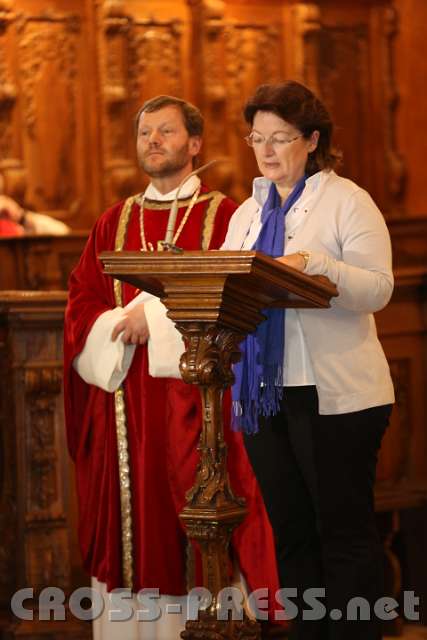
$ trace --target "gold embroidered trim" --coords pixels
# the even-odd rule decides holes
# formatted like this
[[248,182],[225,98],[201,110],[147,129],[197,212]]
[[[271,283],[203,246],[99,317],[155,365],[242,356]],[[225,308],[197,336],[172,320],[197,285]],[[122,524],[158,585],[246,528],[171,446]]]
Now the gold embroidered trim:
[[133,555],[132,532],[131,492],[130,485],[130,473],[128,449],[127,430],[126,411],[124,397],[124,390],[122,386],[115,391],[115,412],[117,436],[118,458],[120,490],[121,516],[122,540],[122,566],[124,587],[132,589],[133,585]]
[[215,217],[219,206],[222,201],[226,196],[219,192],[214,192],[214,196],[209,206],[203,223],[202,238],[202,250],[208,250],[212,236],[214,225]]
[[[172,245],[175,245],[191,213],[191,212],[197,201],[200,189],[200,185],[195,192],[192,197],[185,213],[178,228],[175,233],[172,240]],[[141,245],[141,251],[147,251],[151,246],[151,250],[153,250],[152,245],[149,241],[148,246],[147,244],[145,236],[144,221],[144,210],[145,198],[143,197],[140,201],[140,223]]]
[[[126,413],[123,385],[114,393],[118,458],[120,493],[122,542],[122,567],[124,587],[132,589],[133,585],[133,551],[132,528],[131,492]],[[132,207],[136,199],[135,196],[127,199],[121,212],[116,234],[115,245],[115,251],[122,251],[125,242],[127,229]],[[114,279],[114,290],[115,302],[117,306],[123,306],[122,285],[121,281]]]
[[[116,233],[115,244],[115,251],[122,251],[125,242],[127,229],[132,207],[139,196],[132,196],[125,201],[120,216]],[[122,306],[122,284],[120,280],[114,279],[114,291],[115,301],[117,306]]]
[[[144,198],[144,205],[148,208],[152,210],[161,210],[170,209],[172,205],[173,201],[155,201],[148,198]],[[224,196],[217,191],[213,191],[211,192],[202,194],[198,198],[195,204],[196,205],[209,199],[217,197],[219,195]],[[187,198],[183,200],[179,199],[178,201],[179,205],[179,208],[186,206],[188,207],[191,201],[191,198]],[[142,195],[134,196],[138,204],[143,197],[143,193]]]

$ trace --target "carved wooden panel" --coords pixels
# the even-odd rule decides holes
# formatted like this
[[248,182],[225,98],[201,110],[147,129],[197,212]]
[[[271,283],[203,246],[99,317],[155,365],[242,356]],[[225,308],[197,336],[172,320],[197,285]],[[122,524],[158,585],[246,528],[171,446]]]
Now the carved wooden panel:
[[135,3],[123,0],[113,2],[106,0],[100,4],[97,15],[100,58],[100,73],[102,89],[102,128],[103,202],[106,206],[141,189],[142,179],[136,162],[133,120],[141,104],[146,100],[158,94],[170,94],[184,97],[188,95],[189,55],[189,13],[185,2],[155,2]]
[[[425,110],[422,91],[412,92],[405,79],[412,32],[417,13],[407,0],[361,0],[357,3],[341,0],[229,0],[148,0],[142,3],[131,0],[52,0],[47,8],[43,0],[0,0],[0,169],[5,175],[6,191],[24,204],[66,220],[73,228],[90,227],[101,211],[117,200],[140,190],[146,181],[137,167],[132,120],[142,101],[159,93],[171,93],[195,101],[207,117],[203,160],[221,156],[229,160],[211,170],[205,179],[241,201],[250,191],[251,181],[258,171],[251,151],[241,141],[247,129],[241,115],[243,103],[259,83],[291,78],[305,82],[321,94],[333,112],[337,126],[337,141],[344,151],[345,160],[342,172],[367,188],[383,210],[396,213],[404,211],[406,182],[419,209],[420,197],[414,195],[414,184],[420,184],[422,154],[410,159],[408,180],[400,149],[403,143],[407,155],[412,153],[411,105],[407,96],[418,99],[414,107],[420,124]],[[402,94],[405,98],[403,111],[398,102]],[[400,60],[405,53],[406,68]],[[401,76],[396,77],[396,62]]]
[[[39,625],[36,614],[31,624],[12,620],[9,613],[11,596],[18,588],[33,587],[36,594],[46,586],[58,587],[69,593],[78,586],[83,586],[88,581],[81,576],[79,556],[75,554],[76,538],[76,526],[73,503],[74,489],[69,483],[68,460],[63,424],[62,373],[62,327],[66,293],[2,292],[0,296],[0,365],[6,381],[0,390],[0,416],[2,425],[0,447],[0,636],[8,628],[8,638],[21,637],[38,637]],[[45,637],[62,637],[85,638],[88,631],[73,620],[71,636],[53,624],[43,631]]]
[[68,285],[68,279],[72,269],[77,263],[87,239],[87,233],[75,233],[64,236],[27,236],[15,238],[0,238],[0,290],[5,289],[56,290],[66,290]]
[[20,90],[15,65],[13,28],[16,18],[12,3],[3,1],[0,5],[0,168],[7,184],[7,192],[13,197],[22,201],[25,195],[26,179],[26,172],[22,162],[21,150],[20,123],[17,106],[20,98]]
[[307,2],[287,3],[283,8],[286,37],[284,42],[285,54],[285,77],[305,83],[320,95],[318,66],[319,54],[319,34],[322,27],[321,22],[321,10],[318,2]]
[[398,94],[393,73],[393,44],[398,25],[398,17],[390,2],[384,1],[380,2],[342,3],[336,2],[326,3],[321,12],[322,27],[318,35],[319,46],[318,55],[318,83],[321,94],[333,115],[337,131],[337,141],[344,153],[342,173],[366,188],[385,212],[398,211],[401,205],[405,181],[405,172],[402,159],[396,148],[395,133],[395,112]]
[[[31,178],[27,198],[35,209],[74,211],[80,205],[75,200],[75,187],[78,183],[76,146],[77,112],[76,80],[78,44],[81,17],[70,14],[53,13],[22,17],[17,24],[20,86],[22,96],[21,115],[25,140],[25,165]],[[59,110],[65,126],[52,129],[52,125]]]
[[427,400],[426,396],[427,358],[426,339],[427,317],[426,311],[427,291],[425,283],[427,264],[423,267],[398,267],[396,271],[395,291],[389,305],[376,315],[380,338],[389,361],[396,392],[396,402],[390,427],[386,433],[380,458],[379,473],[379,481],[397,489],[401,486],[423,487],[427,490],[427,473],[425,462],[427,451],[427,433],[425,427],[427,420]]
[[193,51],[195,69],[194,78],[199,79],[194,84],[195,99],[206,118],[206,131],[204,147],[204,160],[215,158],[225,158],[229,162],[224,162],[212,169],[206,179],[228,193],[238,201],[242,201],[251,192],[251,180],[257,173],[256,163],[243,138],[247,133],[247,126],[243,120],[242,111],[245,100],[260,83],[278,80],[283,74],[283,40],[284,36],[280,2],[264,3],[262,8],[252,3],[240,3],[206,0],[192,1],[192,18],[194,26]]
[[92,204],[89,148],[90,132],[86,127],[89,104],[85,105],[86,83],[84,68],[90,52],[83,46],[86,42],[84,0],[71,0],[67,2],[33,3],[18,0],[6,3],[10,8],[0,13],[0,51],[6,55],[0,55],[0,150],[0,168],[5,180],[5,190],[28,208],[49,213],[76,227],[82,226]]
[[424,168],[425,148],[425,136],[417,133],[423,131],[427,109],[427,94],[425,80],[427,76],[427,56],[423,55],[427,36],[427,3],[423,0],[393,0],[393,4],[398,14],[398,30],[393,40],[394,60],[393,76],[398,90],[398,102],[395,106],[397,143],[399,149],[403,155],[407,169],[407,182],[404,197],[404,206],[405,210],[416,216],[425,216],[427,211],[425,188],[425,172]]

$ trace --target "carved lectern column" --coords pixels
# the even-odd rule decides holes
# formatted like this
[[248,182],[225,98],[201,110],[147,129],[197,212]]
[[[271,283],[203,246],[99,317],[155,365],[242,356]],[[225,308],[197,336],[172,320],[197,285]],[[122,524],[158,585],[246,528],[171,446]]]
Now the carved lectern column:
[[297,307],[328,307],[331,296],[336,295],[336,289],[327,279],[309,277],[279,263],[271,258],[255,252],[192,251],[179,254],[164,252],[110,252],[101,254],[105,272],[160,297],[168,310],[168,314],[184,337],[186,350],[181,359],[180,368],[184,382],[199,386],[202,399],[203,422],[199,449],[200,459],[194,485],[187,493],[187,503],[180,517],[185,522],[189,538],[198,542],[202,551],[203,584],[212,594],[212,604],[201,613],[197,621],[188,621],[182,636],[185,640],[259,640],[260,626],[243,615],[243,620],[221,620],[218,614],[222,606],[217,596],[223,588],[229,586],[228,569],[228,548],[231,534],[246,516],[244,501],[234,495],[230,486],[226,465],[227,448],[223,438],[222,400],[224,389],[233,383],[232,364],[240,358],[238,345],[246,334],[253,331],[264,318],[261,311],[268,306]]
[[231,365],[240,358],[238,344],[244,336],[233,331],[222,329],[219,325],[194,322],[188,325],[177,322],[176,326],[183,334],[187,348],[181,359],[180,367],[184,382],[198,385],[201,393],[203,426],[199,445],[200,459],[194,485],[186,495],[187,503],[180,516],[185,523],[188,537],[198,542],[202,553],[203,583],[212,595],[211,604],[198,621],[188,622],[181,638],[188,640],[200,638],[241,638],[257,640],[260,636],[258,624],[248,619],[244,613],[243,621],[221,621],[216,618],[221,606],[217,596],[223,588],[229,586],[229,542],[234,529],[242,522],[246,514],[245,501],[234,495],[230,486],[226,463],[227,451],[223,433],[222,404],[224,388],[232,384],[233,380]]

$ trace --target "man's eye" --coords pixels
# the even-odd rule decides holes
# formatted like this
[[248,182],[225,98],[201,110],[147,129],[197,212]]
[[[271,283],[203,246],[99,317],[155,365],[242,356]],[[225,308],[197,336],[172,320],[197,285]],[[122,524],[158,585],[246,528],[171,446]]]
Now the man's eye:
[[167,129],[162,129],[161,132],[163,135],[169,135],[174,133],[174,130],[169,128],[165,128]]
[[140,137],[145,138],[149,136],[150,132],[147,130],[144,130],[140,131],[139,135]]

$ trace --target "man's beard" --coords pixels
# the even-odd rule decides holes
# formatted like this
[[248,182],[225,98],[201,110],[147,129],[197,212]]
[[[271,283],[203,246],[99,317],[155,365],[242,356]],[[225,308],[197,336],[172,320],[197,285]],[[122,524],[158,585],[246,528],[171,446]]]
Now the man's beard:
[[150,156],[138,158],[140,168],[151,178],[161,178],[173,175],[180,172],[188,163],[190,158],[189,151],[189,144],[186,143],[170,157],[164,156],[162,163],[153,167],[150,165]]

